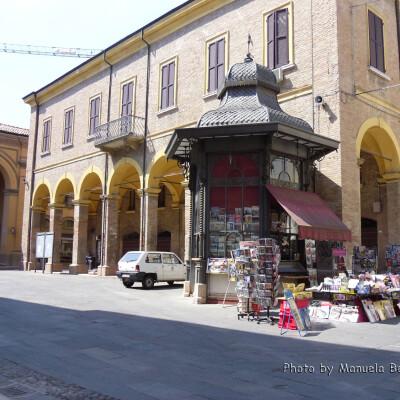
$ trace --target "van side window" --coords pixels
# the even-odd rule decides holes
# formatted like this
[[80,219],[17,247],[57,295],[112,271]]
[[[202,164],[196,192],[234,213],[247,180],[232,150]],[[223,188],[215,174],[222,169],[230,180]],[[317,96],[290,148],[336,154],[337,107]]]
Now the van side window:
[[146,263],[161,263],[161,254],[159,253],[148,253],[148,255],[146,259]]
[[181,264],[181,262],[175,255],[171,254],[172,263],[177,264]]
[[163,263],[166,264],[179,264],[181,263],[177,257],[173,254],[163,254]]

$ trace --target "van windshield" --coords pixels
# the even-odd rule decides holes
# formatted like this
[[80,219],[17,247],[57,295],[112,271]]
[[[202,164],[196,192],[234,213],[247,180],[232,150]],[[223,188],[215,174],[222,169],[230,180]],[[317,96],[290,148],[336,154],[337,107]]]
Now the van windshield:
[[141,254],[142,253],[126,253],[120,261],[123,262],[128,262],[137,261],[139,258]]

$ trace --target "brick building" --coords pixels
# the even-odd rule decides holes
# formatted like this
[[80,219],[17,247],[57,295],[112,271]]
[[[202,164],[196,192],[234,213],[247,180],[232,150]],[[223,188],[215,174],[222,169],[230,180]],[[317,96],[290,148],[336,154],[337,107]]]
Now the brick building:
[[23,216],[21,210],[23,209],[24,197],[26,191],[25,182],[25,173],[28,144],[29,130],[0,123],[0,265],[13,266],[18,266],[21,260],[21,243]]
[[[165,152],[174,132],[195,127],[204,114],[219,107],[217,91],[231,67],[241,62],[249,50],[255,63],[273,69],[279,85],[278,101],[284,112],[305,121],[316,136],[341,143],[336,152],[325,152],[313,160],[315,190],[351,231],[353,240],[347,244],[349,254],[354,244],[378,245],[381,264],[386,243],[400,243],[400,216],[399,79],[399,0],[378,0],[364,4],[351,0],[262,1],[258,0],[190,0],[128,36],[48,85],[24,98],[32,110],[27,170],[30,194],[25,201],[22,245],[25,269],[31,269],[34,261],[36,233],[48,229],[55,232],[54,271],[68,266],[71,273],[87,272],[86,255],[97,256],[100,275],[114,274],[117,259],[127,248],[170,249],[189,261],[190,223],[193,203],[187,180],[179,163],[166,157]],[[216,285],[216,296],[226,288]]]

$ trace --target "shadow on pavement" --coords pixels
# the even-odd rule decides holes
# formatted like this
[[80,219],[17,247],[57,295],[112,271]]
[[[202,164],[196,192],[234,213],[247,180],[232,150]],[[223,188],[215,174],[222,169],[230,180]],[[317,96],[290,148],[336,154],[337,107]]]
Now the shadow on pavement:
[[[260,333],[245,331],[245,320],[241,326],[242,330],[230,329],[172,320],[95,310],[83,311],[0,298],[0,358],[8,360],[52,378],[61,379],[95,392],[121,399],[256,399],[325,399],[341,396],[374,399],[400,399],[399,372],[393,372],[394,366],[400,366],[400,348],[397,337],[386,350],[346,345],[346,337],[337,330],[337,344],[320,342],[311,338],[319,332],[311,332],[311,337],[299,338],[297,331],[282,336],[265,333],[266,327],[259,326]],[[41,384],[24,375],[18,384],[32,386]],[[7,371],[0,369],[0,387],[7,378]],[[329,323],[324,327],[317,325],[317,330],[330,329]],[[168,290],[168,286],[157,286],[156,290]],[[197,313],[194,305],[191,313]]]

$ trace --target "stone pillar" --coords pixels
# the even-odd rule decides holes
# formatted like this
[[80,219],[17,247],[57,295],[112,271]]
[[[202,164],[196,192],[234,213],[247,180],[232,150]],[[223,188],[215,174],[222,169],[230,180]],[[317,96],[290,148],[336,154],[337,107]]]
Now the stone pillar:
[[[96,237],[97,217],[97,213],[88,213],[88,229],[89,233],[88,238],[88,251],[90,256],[95,256],[96,254]],[[95,268],[95,266],[92,267]]]
[[61,247],[61,237],[62,225],[63,209],[64,205],[57,203],[52,203],[48,205],[50,214],[49,228],[49,232],[54,232],[54,245],[53,247],[54,251],[52,260],[48,260],[47,264],[45,266],[45,273],[57,272],[61,272],[63,268],[60,257]]
[[144,213],[142,212],[140,217],[145,219],[144,223],[145,229],[143,240],[144,244],[144,250],[156,250],[157,246],[158,224],[158,195],[160,192],[160,188],[147,188],[143,190],[142,196],[144,194]]
[[192,209],[191,204],[191,193],[188,185],[189,181],[185,180],[180,184],[182,184],[184,192],[185,203],[184,208],[184,261],[187,267],[186,279],[184,283],[183,297],[189,297],[191,293],[191,285],[190,281],[191,267],[190,263],[191,257],[190,253],[191,233],[191,226],[192,222],[191,220],[192,216],[191,213]]
[[40,266],[36,259],[36,237],[37,233],[41,232],[41,228],[42,220],[45,210],[41,207],[33,206],[31,209],[31,231],[29,236],[30,244],[30,248],[29,261],[27,266],[27,270],[35,270],[41,267]]
[[87,245],[88,217],[88,208],[91,201],[83,200],[73,200],[74,210],[74,223],[73,246],[72,263],[69,267],[69,274],[77,274],[88,273],[88,265],[86,265]]
[[118,238],[117,231],[118,233],[118,204],[119,196],[114,196],[109,195],[105,196],[101,196],[106,203],[105,210],[105,219],[104,258],[104,265],[100,265],[98,269],[98,275],[101,276],[115,275],[117,267],[116,250],[118,246],[117,238]]
[[171,251],[178,255],[180,254],[180,206],[179,202],[174,202],[170,204],[173,212],[172,211],[171,218],[171,223],[174,227],[170,229],[171,235]]
[[117,206],[117,231],[116,236],[115,255],[116,265],[121,257],[124,256],[120,253],[122,253],[122,247],[121,228],[121,211],[122,210],[118,209],[118,203]]
[[16,221],[18,202],[17,195],[18,197],[18,190],[9,189],[4,191],[4,200],[2,218],[1,225],[2,231],[0,237],[0,261],[8,265],[14,265],[13,254],[13,250],[15,249],[16,239],[15,241],[16,229]]
[[388,221],[388,244],[400,244],[400,180],[396,179],[396,180],[391,179],[391,180],[386,179],[385,174],[384,177],[386,181],[387,197]]

